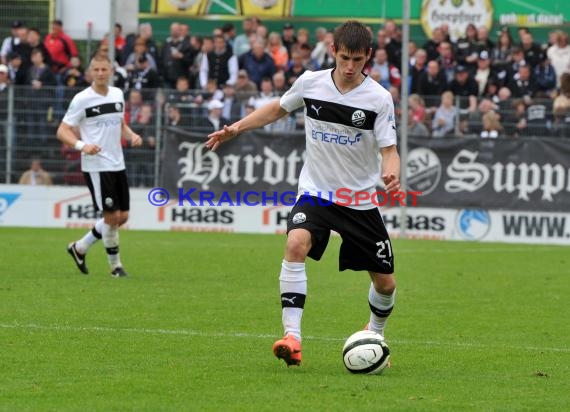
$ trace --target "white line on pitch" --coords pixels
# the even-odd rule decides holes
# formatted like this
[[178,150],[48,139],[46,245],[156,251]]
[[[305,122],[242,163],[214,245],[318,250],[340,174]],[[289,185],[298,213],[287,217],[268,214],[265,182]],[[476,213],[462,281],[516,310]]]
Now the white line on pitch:
[[[12,323],[14,324],[0,324],[0,328],[5,329],[37,330],[56,331],[79,332],[98,332],[121,333],[130,333],[156,335],[168,335],[228,338],[253,338],[257,339],[276,338],[275,334],[263,334],[241,333],[207,332],[185,329],[125,328],[117,328],[100,326],[82,327],[63,325],[45,325]],[[553,352],[570,353],[570,348],[542,347],[505,345],[489,345],[476,343],[462,342],[447,342],[393,339],[388,341],[395,344],[408,345],[445,346],[468,348],[489,348],[519,350],[542,352]],[[343,342],[345,338],[334,337],[310,336],[311,335],[302,337],[307,340],[330,341]]]

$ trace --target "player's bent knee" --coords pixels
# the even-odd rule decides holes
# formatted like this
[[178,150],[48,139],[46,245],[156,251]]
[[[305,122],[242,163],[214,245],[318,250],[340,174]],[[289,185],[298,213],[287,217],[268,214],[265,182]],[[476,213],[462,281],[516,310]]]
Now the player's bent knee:
[[309,232],[304,230],[294,230],[289,233],[287,240],[285,255],[287,261],[295,261],[299,262],[304,261],[307,255],[311,248],[311,236]]
[[396,283],[395,278],[393,274],[389,274],[371,273],[372,283],[373,281],[374,288],[377,292],[386,295],[391,295],[396,288]]

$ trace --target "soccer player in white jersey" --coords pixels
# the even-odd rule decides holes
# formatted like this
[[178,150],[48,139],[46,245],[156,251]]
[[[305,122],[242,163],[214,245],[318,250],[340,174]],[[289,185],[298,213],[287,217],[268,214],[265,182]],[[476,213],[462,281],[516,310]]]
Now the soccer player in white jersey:
[[[307,292],[307,278],[305,270],[305,260],[307,256],[319,261],[326,247],[332,229],[342,236],[338,269],[367,270],[371,279],[368,299],[371,311],[368,328],[383,335],[386,321],[392,310],[395,299],[394,257],[389,237],[377,207],[363,193],[372,194],[381,177],[387,193],[400,191],[400,161],[396,145],[396,131],[393,102],[390,93],[362,71],[371,54],[371,37],[365,26],[356,21],[348,21],[335,30],[333,48],[337,68],[314,72],[308,71],[299,77],[279,101],[270,102],[237,122],[209,135],[205,145],[213,151],[222,143],[246,131],[261,127],[274,121],[305,105],[306,159],[300,174],[297,201],[289,217],[287,231],[288,235],[279,279],[285,336],[273,345],[273,353],[289,365],[299,365],[301,361],[301,319]],[[378,160],[379,151],[382,156],[382,172]],[[345,197],[351,192],[350,201]]]
[[124,97],[121,89],[108,85],[112,74],[112,64],[107,57],[96,55],[91,61],[89,66],[93,79],[91,86],[75,95],[57,131],[57,136],[59,140],[81,152],[81,166],[96,209],[103,211],[103,218],[97,221],[92,229],[81,239],[68,245],[68,252],[81,272],[87,275],[86,257],[87,251],[97,240],[102,239],[110,266],[112,276],[117,277],[127,276],[120,259],[118,228],[128,220],[130,197],[121,142],[122,135],[134,146],[141,146],[142,137],[133,132],[124,121]]

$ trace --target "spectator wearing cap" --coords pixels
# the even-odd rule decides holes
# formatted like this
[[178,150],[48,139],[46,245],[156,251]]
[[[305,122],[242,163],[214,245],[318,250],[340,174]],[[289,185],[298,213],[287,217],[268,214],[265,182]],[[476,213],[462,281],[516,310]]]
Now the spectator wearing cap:
[[474,78],[478,85],[478,96],[482,96],[486,89],[487,85],[489,81],[494,80],[494,74],[491,68],[491,63],[489,53],[487,50],[484,50],[479,53],[479,57],[477,63],[477,68],[475,72]]
[[475,111],[477,108],[477,103],[478,87],[477,83],[470,74],[468,68],[462,65],[457,65],[455,71],[455,79],[449,83],[448,90],[452,92],[454,96],[460,97],[460,108],[464,114]]
[[225,125],[229,125],[230,121],[222,116],[224,105],[220,100],[216,99],[212,99],[207,105],[208,114],[200,126],[203,128],[204,132],[210,133],[221,129]]
[[555,70],[557,77],[557,88],[560,87],[560,81],[562,74],[569,71],[570,67],[570,46],[568,43],[568,34],[561,30],[556,30],[554,33],[555,43],[547,49],[547,56]]
[[186,75],[191,64],[194,58],[192,49],[188,39],[184,37],[181,24],[175,22],[170,25],[170,35],[166,40],[161,51],[161,72],[166,88],[174,88],[179,77]]
[[153,68],[152,68],[148,57],[145,53],[138,57],[133,69],[129,74],[128,80],[129,88],[139,90],[143,93],[143,100],[146,102],[150,102],[154,100],[154,93],[156,88],[160,87],[160,78],[158,72]]
[[8,60],[8,55],[13,52],[15,48],[21,41],[22,37],[19,33],[22,29],[26,29],[22,21],[17,20],[13,21],[10,27],[10,35],[4,39],[0,48],[0,62],[3,64],[7,64]]
[[249,101],[251,97],[258,95],[259,90],[256,84],[249,79],[249,76],[246,70],[240,69],[238,72],[238,76],[237,81],[235,86],[235,90],[236,98],[243,104]]
[[294,44],[297,43],[297,39],[295,34],[294,27],[291,23],[287,23],[283,25],[281,37],[282,37],[282,42],[286,49],[287,49],[289,56],[291,56],[291,50]]
[[267,77],[271,78],[276,71],[275,65],[273,59],[265,50],[265,44],[262,39],[256,38],[253,42],[251,50],[240,57],[239,62],[239,67],[246,70],[251,81],[252,81],[260,88],[262,79]]
[[70,64],[71,58],[79,55],[74,41],[63,31],[63,24],[61,20],[54,20],[52,23],[52,31],[45,36],[44,40],[44,44],[50,55],[52,62],[51,68],[53,73],[58,74],[63,72]]

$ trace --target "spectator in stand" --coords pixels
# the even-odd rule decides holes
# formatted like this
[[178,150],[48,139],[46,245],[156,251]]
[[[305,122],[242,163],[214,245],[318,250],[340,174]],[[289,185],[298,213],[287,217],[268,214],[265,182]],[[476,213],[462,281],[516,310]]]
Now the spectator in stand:
[[502,134],[503,128],[500,121],[500,115],[494,111],[490,111],[482,116],[482,123],[483,129],[480,134],[480,138],[498,138]]
[[8,67],[9,77],[12,85],[25,85],[27,81],[27,71],[23,66],[23,62],[21,56],[15,52],[11,52],[8,57]]
[[263,40],[258,37],[254,42],[250,51],[241,56],[239,63],[239,67],[247,71],[250,79],[259,87],[261,86],[261,80],[266,77],[271,78],[276,71],[275,65],[272,58],[265,50],[265,44]]
[[[135,50],[136,43],[142,39],[145,47],[145,52],[150,54],[153,58],[149,60],[156,62],[159,61],[159,57],[158,48],[153,38],[152,24],[148,23],[141,23],[139,25],[137,34],[129,34],[126,39],[126,43],[123,54],[125,61],[124,65],[127,65],[126,60]],[[157,67],[155,63],[155,68]],[[134,59],[131,61],[134,62]]]
[[232,48],[232,52],[233,54],[234,39],[235,41],[236,35],[235,26],[231,23],[225,23],[222,27],[222,33],[227,45],[231,50]]
[[324,40],[326,47],[326,52],[322,59],[317,61],[319,66],[322,70],[332,68],[336,65],[335,59],[332,53],[333,36],[333,32],[327,32]]
[[222,99],[223,106],[222,113],[221,117],[227,119],[231,122],[234,122],[238,120],[242,117],[244,107],[240,101],[236,98],[234,85],[226,83],[223,89],[223,101]]
[[[59,75],[63,73],[70,65],[71,58],[79,56],[75,43],[63,30],[63,24],[61,20],[54,20],[52,23],[52,31],[45,36],[44,40],[44,44],[50,55],[52,63],[51,68],[53,73]],[[58,76],[58,83],[62,80],[61,76]]]
[[441,104],[436,111],[432,121],[432,137],[437,138],[453,135],[455,130],[456,122],[458,122],[458,113],[457,109],[454,105],[454,94],[450,91],[445,91],[441,97]]
[[25,29],[25,26],[21,20],[16,20],[12,22],[10,29],[10,35],[4,39],[0,48],[0,64],[7,64],[8,60],[8,55],[13,52],[15,48],[20,42],[22,37],[19,33],[22,29]]
[[454,96],[460,97],[460,108],[461,114],[467,114],[476,110],[477,108],[477,103],[478,87],[477,83],[470,74],[468,70],[465,66],[459,65],[456,68],[455,78],[448,86],[448,90],[452,92]]
[[[27,101],[28,105],[27,116],[28,139],[38,139],[42,145],[47,143],[47,135],[49,131],[45,129],[48,116],[48,110],[51,106],[53,93],[53,88],[56,84],[56,78],[49,68],[43,61],[43,56],[40,49],[33,49],[31,54],[32,64],[28,71],[27,81],[26,83],[32,87],[28,90]],[[32,144],[37,145],[37,142]]]
[[29,44],[27,39],[28,27],[21,27],[16,31],[19,42],[12,47],[12,53],[16,53],[20,55],[22,59],[22,66],[26,72],[32,65],[31,58],[31,54],[32,48]]
[[445,41],[440,44],[439,49],[440,56],[437,59],[438,62],[446,77],[446,82],[449,83],[454,80],[455,74],[455,68],[457,64],[453,53],[453,49],[451,43]]
[[[9,67],[4,64],[0,64],[0,92],[3,93],[11,83],[9,76]],[[4,121],[6,112],[5,114],[6,107],[2,107],[2,114],[0,117],[0,121]],[[3,105],[7,102],[3,101]],[[1,133],[3,131],[1,130],[0,130]]]
[[180,76],[176,82],[175,90],[168,91],[167,97],[167,101],[171,104],[185,104],[189,105],[194,103],[196,97],[190,88],[190,84],[188,78],[184,76]]
[[242,27],[243,33],[236,36],[234,40],[233,49],[233,53],[238,57],[250,50],[250,45],[249,36],[255,32],[257,27],[257,21],[252,17],[246,17],[242,23]]
[[[125,61],[126,56],[123,55],[125,50],[126,44],[126,40],[122,33],[122,27],[120,23],[115,23],[114,32],[115,54],[115,61],[121,64]],[[107,33],[102,40],[100,46],[104,45],[108,47],[109,37]]]
[[312,58],[320,64],[326,56],[329,45],[326,39],[326,36],[328,32],[326,28],[322,27],[317,27],[315,30],[315,35],[317,41],[314,48],[311,52],[311,58]]
[[380,79],[379,83],[388,91],[391,86],[400,87],[401,83],[401,76],[399,71],[397,67],[393,65],[388,62],[388,57],[387,53],[385,49],[380,48],[376,50],[374,59],[372,65],[371,70],[380,74]]
[[402,46],[401,31],[396,24],[394,20],[388,19],[384,24],[383,28],[386,35],[386,44],[385,48],[387,52],[388,56],[388,61],[393,65],[400,70],[401,68],[401,52]]
[[527,134],[526,106],[525,100],[520,98],[511,100],[513,110],[509,118],[510,122],[509,122],[513,127],[509,128],[510,133],[509,134],[514,137],[518,137],[523,136]]
[[477,63],[477,68],[475,73],[474,78],[477,83],[478,87],[478,96],[482,96],[487,88],[487,84],[491,81],[494,81],[494,74],[491,69],[491,63],[489,53],[487,50],[484,50],[479,53],[479,57]]
[[154,170],[154,150],[156,140],[154,136],[153,113],[152,105],[148,104],[142,104],[139,115],[129,125],[132,131],[140,135],[143,139],[143,144],[137,147],[126,144],[124,151],[125,161],[128,169],[129,185],[132,187],[152,187]]
[[199,81],[199,75],[201,63],[203,56],[202,48],[203,46],[203,39],[201,36],[193,35],[189,39],[191,50],[191,54],[193,57],[189,67],[188,68],[188,75],[190,86],[193,90],[194,88],[198,89],[200,88]]
[[214,36],[214,50],[203,57],[200,69],[200,83],[203,89],[209,79],[215,80],[218,88],[222,88],[225,83],[235,84],[237,80],[238,69],[238,61],[231,49],[227,45],[223,36]]
[[499,32],[498,41],[496,47],[493,49],[491,54],[492,68],[495,74],[500,87],[507,84],[513,60],[513,55],[514,49],[513,40],[509,31],[506,27]]
[[421,77],[422,73],[426,72],[427,55],[426,51],[422,49],[418,49],[413,55],[409,54],[413,57],[413,63],[410,68],[409,73],[409,87],[410,93],[418,93],[419,79]]
[[255,31],[256,36],[262,39],[263,39],[264,43],[267,44],[269,32],[269,29],[264,25],[260,24],[257,26],[256,33]]
[[539,58],[539,63],[534,69],[534,73],[530,76],[533,76],[535,80],[536,84],[536,93],[542,93],[548,96],[552,96],[556,90],[557,78],[558,77],[545,52],[542,51]]
[[498,110],[498,106],[492,100],[488,99],[482,99],[479,103],[478,110],[470,113],[469,114],[467,125],[464,129],[464,135],[473,137],[478,136],[480,137],[483,130],[484,130],[483,123],[483,116],[489,112]]
[[32,159],[30,169],[24,172],[21,176],[18,183],[22,185],[45,185],[49,186],[53,184],[53,181],[49,173],[43,169],[40,160],[36,159]]
[[[252,105],[257,109],[263,106],[269,102],[279,98],[278,94],[274,92],[273,84],[271,78],[264,78],[261,83],[261,88],[259,93],[254,97],[250,98],[248,103]],[[268,130],[270,128],[265,128]]]
[[157,71],[151,67],[151,65],[147,55],[143,54],[138,57],[135,66],[134,70],[129,73],[128,83],[129,85],[129,89],[133,89],[140,90],[143,95],[143,100],[146,102],[150,102],[154,101],[156,89],[160,87],[160,77]]
[[158,67],[156,61],[153,56],[148,50],[147,46],[147,42],[144,38],[140,37],[135,41],[134,48],[134,52],[130,53],[125,62],[125,68],[129,74],[135,70],[137,62],[143,55],[149,63],[150,67],[156,71],[158,71]]
[[291,51],[292,47],[297,41],[294,30],[294,26],[290,23],[286,23],[283,27],[281,36],[282,38],[282,44],[284,45],[288,52],[289,56],[291,56]]
[[[371,68],[373,64],[373,61],[376,55],[376,51],[379,49],[383,49],[386,50],[387,42],[388,44],[388,39],[385,30],[379,29],[376,34],[376,40],[372,46],[372,53],[369,60],[365,66],[365,71],[367,67]],[[388,55],[387,50],[385,55]]]
[[289,87],[308,69],[304,66],[302,56],[300,51],[293,50],[289,68],[286,70],[285,75],[287,84]]
[[570,137],[570,73],[566,72],[560,76],[560,90],[559,95],[555,98],[553,103],[554,123],[553,127],[557,136],[564,137]]
[[550,136],[551,134],[553,109],[552,100],[549,96],[542,92],[537,92],[534,99],[529,102],[526,108],[526,123],[527,125],[526,134],[532,136]]
[[141,109],[144,103],[142,94],[141,90],[131,89],[128,94],[128,99],[126,103],[124,112],[125,114],[124,118],[126,124],[136,123]]
[[[73,57],[70,61],[70,67],[66,69],[63,75],[63,81],[64,85],[70,88],[82,88],[90,86],[84,79],[84,70],[81,64],[79,57]],[[78,92],[76,90],[74,93]]]
[[547,56],[551,63],[557,76],[556,88],[559,88],[561,83],[560,80],[563,73],[567,72],[570,68],[570,46],[568,43],[568,34],[561,30],[556,30],[554,33],[555,43],[547,49]]
[[479,53],[484,50],[490,53],[495,47],[495,43],[489,38],[489,29],[485,26],[480,26],[477,30],[477,50]]
[[408,98],[408,105],[416,121],[420,123],[424,123],[426,119],[426,111],[425,102],[422,97],[417,94],[411,94]]
[[189,116],[181,111],[180,107],[176,105],[169,105],[167,110],[167,114],[166,125],[172,127],[189,128],[190,126]]
[[491,79],[487,81],[485,88],[481,97],[484,99],[488,99],[492,101],[496,104],[500,103],[500,99],[498,93],[500,89],[499,89],[497,81],[495,79],[491,78]]
[[311,57],[311,50],[312,52],[311,46],[307,43],[302,43],[297,51],[301,54],[301,60],[302,58],[303,65],[307,70],[316,71],[320,69],[320,65],[316,60]]
[[521,47],[523,51],[524,55],[524,60],[533,68],[537,66],[540,62],[540,57],[542,52],[542,48],[539,44],[534,42],[533,35],[529,32],[525,32],[521,34]]
[[441,44],[444,40],[442,31],[440,27],[437,27],[432,30],[432,34],[430,39],[423,45],[423,49],[427,52],[427,60],[430,61],[438,59],[440,55],[439,49]]
[[416,93],[424,97],[427,107],[431,108],[437,106],[439,102],[441,94],[447,89],[447,83],[445,74],[440,68],[440,66],[437,60],[432,60],[427,65],[427,70],[422,73],[419,77]]
[[238,71],[238,76],[235,88],[236,97],[243,105],[250,100],[250,98],[255,96],[258,94],[259,90],[256,84],[250,80],[247,71],[243,69]]
[[160,72],[166,88],[174,88],[179,77],[186,75],[193,60],[192,49],[187,38],[184,37],[181,24],[175,22],[170,25],[170,35],[166,40],[162,48]]
[[37,48],[41,50],[43,57],[44,63],[49,67],[51,67],[52,63],[50,54],[42,40],[41,34],[38,28],[29,28],[27,31],[27,35],[26,42],[29,48],[30,54],[32,49]]
[[279,71],[274,74],[272,78],[273,82],[274,90],[277,94],[281,96],[282,95],[289,89],[284,71]]
[[220,100],[214,99],[208,103],[207,107],[208,113],[202,124],[199,126],[203,132],[211,133],[220,129],[225,125],[229,125],[230,123],[229,119],[223,118],[222,113],[224,105]]
[[430,135],[429,130],[423,122],[418,122],[416,117],[414,115],[412,109],[409,109],[408,120],[408,132],[409,136],[416,137],[429,137]]
[[287,50],[282,43],[280,34],[276,32],[270,32],[268,40],[268,51],[273,59],[277,71],[278,70],[286,70],[288,66],[289,59],[289,55]]
[[456,52],[455,56],[458,64],[466,67],[472,74],[475,70],[478,57],[478,49],[477,45],[478,41],[477,34],[477,29],[474,24],[471,23],[466,26],[464,37],[458,39],[456,43]]
[[531,66],[527,64],[521,65],[519,67],[518,73],[515,74],[511,80],[508,86],[514,98],[524,98],[527,103],[534,95],[537,89],[536,83],[535,79],[531,76],[532,70]]

